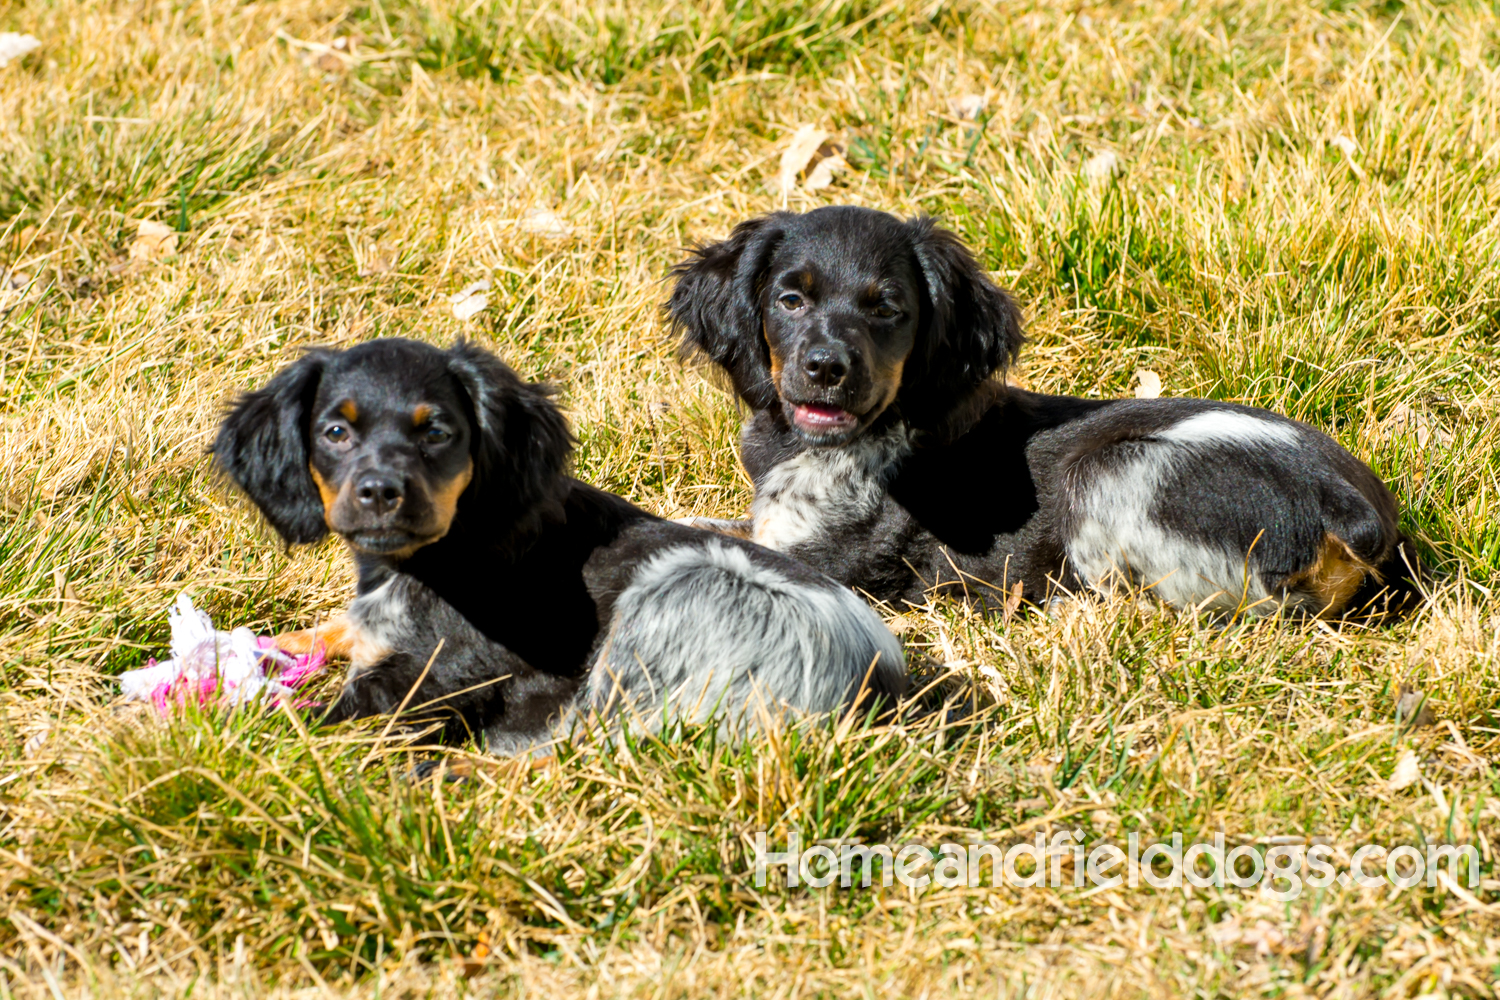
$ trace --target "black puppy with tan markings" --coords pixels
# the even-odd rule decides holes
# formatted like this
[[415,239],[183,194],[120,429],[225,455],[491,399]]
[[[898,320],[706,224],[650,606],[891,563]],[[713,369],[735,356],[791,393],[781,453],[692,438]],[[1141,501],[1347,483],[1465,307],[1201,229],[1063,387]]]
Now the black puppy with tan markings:
[[514,752],[546,741],[580,711],[621,713],[651,729],[667,717],[698,722],[715,715],[730,729],[753,728],[770,715],[835,711],[865,694],[895,697],[907,683],[902,652],[877,615],[846,588],[790,559],[747,542],[719,538],[664,521],[617,497],[564,475],[572,438],[546,387],[525,383],[491,353],[462,342],[446,351],[411,340],[382,338],[345,350],[313,350],[241,399],[224,420],[213,450],[218,462],[289,543],[315,543],[331,530],[345,541],[357,567],[357,595],[348,612],[321,628],[281,636],[280,648],[302,653],[318,642],[352,661],[343,691],[325,715],[330,721],[393,712],[409,704],[418,716],[442,718],[450,741],[481,732],[489,749]]
[[1260,409],[1200,399],[1096,400],[1040,394],[1006,386],[999,377],[1023,345],[1022,316],[1012,297],[992,282],[957,238],[925,217],[904,221],[883,212],[839,205],[802,214],[778,213],[741,223],[725,241],[702,247],[678,267],[668,309],[690,347],[722,367],[752,414],[742,433],[742,460],[756,487],[750,522],[693,521],[783,551],[883,601],[921,602],[934,590],[998,604],[1020,587],[1027,600],[1040,601],[1055,589],[1147,587],[1174,606],[1268,613],[1284,606],[1324,615],[1398,607],[1414,595],[1415,553],[1398,526],[1397,505],[1383,482],[1335,441],[1311,426]]

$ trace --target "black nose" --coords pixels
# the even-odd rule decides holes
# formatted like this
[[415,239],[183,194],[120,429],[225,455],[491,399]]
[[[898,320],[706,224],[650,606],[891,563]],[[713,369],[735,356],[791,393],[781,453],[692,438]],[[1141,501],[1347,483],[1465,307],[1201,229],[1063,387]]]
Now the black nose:
[[825,344],[812,347],[804,355],[803,366],[808,378],[816,385],[831,388],[840,384],[848,373],[849,361],[848,351],[841,345],[835,344]]
[[355,497],[360,507],[377,515],[384,515],[399,508],[403,500],[402,486],[390,476],[377,473],[369,473],[360,478],[355,487]]

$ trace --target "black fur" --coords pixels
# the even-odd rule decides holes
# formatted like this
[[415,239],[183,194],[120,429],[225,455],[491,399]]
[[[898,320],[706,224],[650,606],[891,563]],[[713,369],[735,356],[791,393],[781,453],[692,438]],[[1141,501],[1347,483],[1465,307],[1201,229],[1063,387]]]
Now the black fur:
[[[1203,400],[1090,400],[1022,392],[996,380],[1023,344],[1020,313],[1010,296],[991,282],[956,237],[923,218],[905,222],[874,210],[836,206],[799,215],[779,213],[738,226],[729,240],[700,248],[674,271],[679,280],[666,306],[685,343],[727,370],[752,414],[742,434],[742,459],[758,490],[754,518],[742,531],[884,601],[920,602],[936,590],[988,603],[1007,599],[1018,582],[1029,600],[1040,601],[1053,589],[1103,585],[1096,572],[1100,552],[1138,553],[1143,564],[1182,554],[1161,580],[1140,578],[1139,566],[1111,564],[1166,595],[1185,579],[1204,580],[1208,556],[1227,565],[1251,565],[1271,604],[1287,599],[1308,610],[1357,610],[1382,593],[1383,606],[1406,604],[1414,595],[1415,549],[1399,531],[1396,501],[1372,472],[1321,431],[1263,411]],[[1334,564],[1373,567],[1351,599],[1349,573],[1327,575]],[[854,458],[881,463],[861,492]]]
[[543,512],[556,509],[561,474],[572,449],[572,438],[562,416],[551,402],[552,388],[525,382],[494,355],[468,343],[461,342],[448,352],[448,365],[472,404],[477,425],[474,480],[471,486],[474,505],[487,510],[496,522],[505,523],[540,516]]
[[310,544],[327,535],[322,503],[309,471],[308,419],[329,352],[314,349],[280,372],[264,388],[245,394],[223,421],[212,449],[220,469],[245,491],[280,535],[290,543]]
[[[542,740],[559,719],[578,707],[617,621],[616,602],[657,554],[733,546],[787,587],[847,596],[837,584],[784,557],[743,541],[721,541],[653,516],[626,501],[563,474],[573,442],[548,388],[525,382],[489,352],[462,341],[447,352],[415,341],[383,338],[343,351],[316,351],[279,373],[263,390],[247,394],[226,417],[214,451],[222,469],[239,483],[289,542],[312,541],[331,525],[348,544],[358,569],[357,596],[343,620],[324,629],[355,660],[341,695],[326,713],[331,721],[392,712],[406,700],[409,717],[439,719],[450,742],[484,731],[491,749],[518,750]],[[667,588],[671,602],[654,623],[671,636],[675,623],[706,619],[689,615],[696,594]],[[682,635],[684,647],[700,648],[705,635]],[[893,681],[877,693],[899,695],[903,685]],[[799,708],[796,690],[785,690],[784,704]],[[310,634],[292,633],[282,641],[314,642]],[[871,627],[888,636],[872,614]]]

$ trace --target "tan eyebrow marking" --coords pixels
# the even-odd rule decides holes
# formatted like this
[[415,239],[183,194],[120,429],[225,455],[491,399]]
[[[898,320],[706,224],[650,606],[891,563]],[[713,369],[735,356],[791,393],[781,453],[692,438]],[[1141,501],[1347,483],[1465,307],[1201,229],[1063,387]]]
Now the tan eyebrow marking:
[[431,419],[433,412],[433,408],[428,404],[423,403],[416,406],[412,413],[413,426],[419,427],[425,424]]
[[346,399],[338,404],[337,410],[345,419],[351,423],[357,422],[358,418],[358,409],[356,403],[351,399]]

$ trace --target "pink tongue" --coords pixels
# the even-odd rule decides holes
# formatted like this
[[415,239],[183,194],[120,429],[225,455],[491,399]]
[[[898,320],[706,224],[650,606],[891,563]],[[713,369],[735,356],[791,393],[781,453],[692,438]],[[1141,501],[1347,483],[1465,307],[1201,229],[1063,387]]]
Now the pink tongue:
[[838,407],[818,404],[808,404],[798,407],[798,416],[804,421],[809,423],[830,424],[845,423],[851,419],[851,415],[846,411]]

